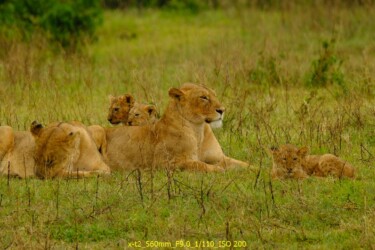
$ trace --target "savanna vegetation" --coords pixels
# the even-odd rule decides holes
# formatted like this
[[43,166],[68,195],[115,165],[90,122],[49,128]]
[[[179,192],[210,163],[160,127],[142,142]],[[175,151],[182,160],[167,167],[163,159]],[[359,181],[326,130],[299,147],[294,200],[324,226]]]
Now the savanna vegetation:
[[[18,130],[28,130],[32,121],[37,120],[45,124],[56,121],[78,120],[87,125],[96,124],[109,127],[107,120],[108,96],[132,93],[138,101],[156,104],[161,114],[168,100],[168,89],[189,82],[201,83],[215,89],[226,110],[223,128],[214,131],[226,155],[246,161],[257,167],[257,173],[247,170],[235,170],[214,174],[187,172],[153,171],[130,171],[124,174],[114,173],[108,177],[51,180],[0,178],[0,247],[13,249],[70,248],[104,249],[130,248],[129,243],[156,248],[168,248],[183,239],[186,249],[189,240],[191,245],[232,247],[255,249],[271,248],[290,249],[304,248],[319,249],[375,249],[375,97],[375,8],[371,1],[334,1],[324,2],[275,1],[260,1],[249,4],[238,1],[234,5],[213,1],[193,11],[186,11],[186,7],[141,7],[130,1],[119,9],[118,1],[105,1],[108,8],[93,14],[95,28],[87,31],[78,46],[53,34],[53,12],[42,12],[46,16],[34,18],[33,29],[26,37],[17,31],[26,29],[11,22],[1,26],[0,47],[0,125],[9,125]],[[308,146],[313,154],[332,153],[350,162],[357,170],[356,180],[312,177],[304,180],[271,180],[270,175],[272,160],[268,148],[286,143]]]

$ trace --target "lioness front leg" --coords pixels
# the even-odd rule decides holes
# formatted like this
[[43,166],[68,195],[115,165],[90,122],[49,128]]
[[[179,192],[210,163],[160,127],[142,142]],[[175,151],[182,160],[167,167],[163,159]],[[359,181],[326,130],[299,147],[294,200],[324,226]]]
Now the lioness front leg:
[[179,162],[181,163],[177,164],[181,169],[188,170],[198,171],[207,172],[223,172],[224,170],[221,166],[217,166],[209,164],[200,161],[188,160],[190,161]]
[[99,170],[93,171],[77,170],[79,171],[67,171],[67,170],[62,172],[57,176],[64,178],[77,178],[92,177],[100,175],[101,176],[110,174],[110,172],[106,171]]

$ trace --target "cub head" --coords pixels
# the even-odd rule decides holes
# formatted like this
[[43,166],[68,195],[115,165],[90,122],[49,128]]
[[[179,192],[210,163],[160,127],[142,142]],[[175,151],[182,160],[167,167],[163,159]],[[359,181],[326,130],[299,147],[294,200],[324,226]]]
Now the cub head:
[[71,130],[64,129],[59,126],[63,123],[54,123],[47,127],[44,127],[39,123],[35,121],[31,124],[30,130],[35,140],[35,153],[34,157],[36,162],[36,176],[43,178],[54,178],[64,171],[71,170],[74,162],[78,159],[79,155],[80,135],[79,131],[74,131],[73,126]]
[[129,113],[128,121],[127,125],[132,126],[141,126],[154,123],[157,119],[157,113],[156,108],[154,105],[150,105],[135,103],[133,107],[131,109]]
[[293,176],[293,175],[296,171],[300,171],[302,168],[301,162],[302,162],[304,158],[308,153],[308,149],[307,147],[303,147],[299,149],[295,146],[290,144],[285,144],[287,145],[284,145],[279,148],[271,148],[273,159],[274,166],[280,169],[281,170],[283,170],[286,176]]
[[169,91],[169,96],[173,99],[178,111],[184,118],[193,123],[198,124],[205,123],[209,123],[213,128],[222,126],[222,121],[224,114],[225,109],[218,100],[214,91],[208,88],[203,86],[190,83],[185,83],[179,88],[171,88]]
[[116,97],[112,96],[109,97],[110,101],[110,106],[109,108],[107,120],[112,124],[117,124],[122,123],[126,124],[127,122],[130,109],[134,106],[135,101],[133,96],[129,94],[127,94],[120,96]]

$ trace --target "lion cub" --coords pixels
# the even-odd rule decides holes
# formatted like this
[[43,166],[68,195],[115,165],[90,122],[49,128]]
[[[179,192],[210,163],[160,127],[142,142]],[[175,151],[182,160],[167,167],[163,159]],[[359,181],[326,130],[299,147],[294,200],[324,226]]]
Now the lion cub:
[[118,124],[120,123],[127,124],[130,109],[134,106],[135,102],[135,101],[134,97],[130,94],[124,94],[124,95],[116,97],[115,96],[111,96],[109,97],[110,101],[110,106],[109,108],[107,120],[112,124]]
[[308,175],[323,177],[331,175],[339,178],[344,177],[355,178],[355,170],[353,166],[339,158],[331,154],[315,155],[308,155],[309,149],[306,147],[297,148],[296,146],[289,144],[280,147],[280,149],[272,149],[274,164],[273,162],[272,175],[273,178],[304,178]]
[[158,120],[156,107],[154,105],[150,105],[138,103],[134,103],[134,105],[130,110],[129,112],[127,125],[132,126],[141,126],[154,123]]
[[308,155],[309,150],[306,146],[299,149],[304,157],[301,162],[304,170],[307,174],[320,177],[332,176],[340,178],[344,177],[355,178],[355,169],[352,165],[345,161],[331,154],[315,155]]
[[303,152],[293,145],[289,144],[281,146],[280,148],[271,148],[273,159],[273,166],[271,171],[271,175],[273,179],[285,179],[289,178],[298,179],[304,179],[308,176],[303,169],[302,164]]

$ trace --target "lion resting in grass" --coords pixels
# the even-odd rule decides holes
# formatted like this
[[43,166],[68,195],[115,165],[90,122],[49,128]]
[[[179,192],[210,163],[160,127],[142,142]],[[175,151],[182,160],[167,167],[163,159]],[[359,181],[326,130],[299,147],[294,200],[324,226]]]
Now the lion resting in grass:
[[340,178],[343,177],[355,178],[355,170],[353,166],[339,158],[331,154],[317,155],[308,155],[308,148],[306,147],[297,148],[296,146],[289,144],[281,146],[280,149],[276,148],[272,149],[273,159],[273,167],[271,173],[273,178],[294,178],[301,179],[305,178],[309,175],[321,177],[332,176]]
[[303,156],[301,163],[303,168],[307,174],[320,177],[332,176],[340,178],[344,177],[355,178],[355,169],[352,165],[345,161],[332,154],[314,155],[308,155],[309,149],[306,147],[302,147],[300,150]]
[[35,176],[42,178],[69,177],[80,177],[101,174],[110,174],[110,169],[104,162],[99,154],[91,137],[83,125],[77,122],[65,123],[53,123],[45,128],[40,124],[34,121],[31,125],[30,131],[13,131],[12,128],[4,126],[0,127],[0,135],[2,139],[0,145],[0,155],[1,157],[0,174],[23,178]]
[[189,83],[184,85],[180,88],[171,88],[169,91],[170,101],[166,110],[161,119],[152,124],[141,126],[125,126],[107,129],[107,147],[108,163],[113,170],[120,170],[137,168],[164,167],[175,169],[176,168],[211,172],[216,171],[221,171],[225,168],[231,168],[239,166],[248,166],[248,164],[225,156],[210,128],[207,124],[214,123],[221,126],[223,114],[225,110],[217,99],[215,94],[212,90],[205,87]]
[[35,140],[35,152],[34,156],[36,163],[35,172],[38,177],[43,178],[66,177],[81,177],[102,174],[110,174],[110,168],[104,162],[100,154],[97,150],[94,142],[84,125],[78,122],[67,122],[53,123],[44,128],[39,122],[34,121],[31,126],[31,132]]
[[308,176],[303,169],[302,164],[303,152],[293,145],[289,144],[281,146],[280,148],[272,148],[273,166],[272,165],[271,175],[273,179],[290,179],[288,178],[297,179],[304,179]]

